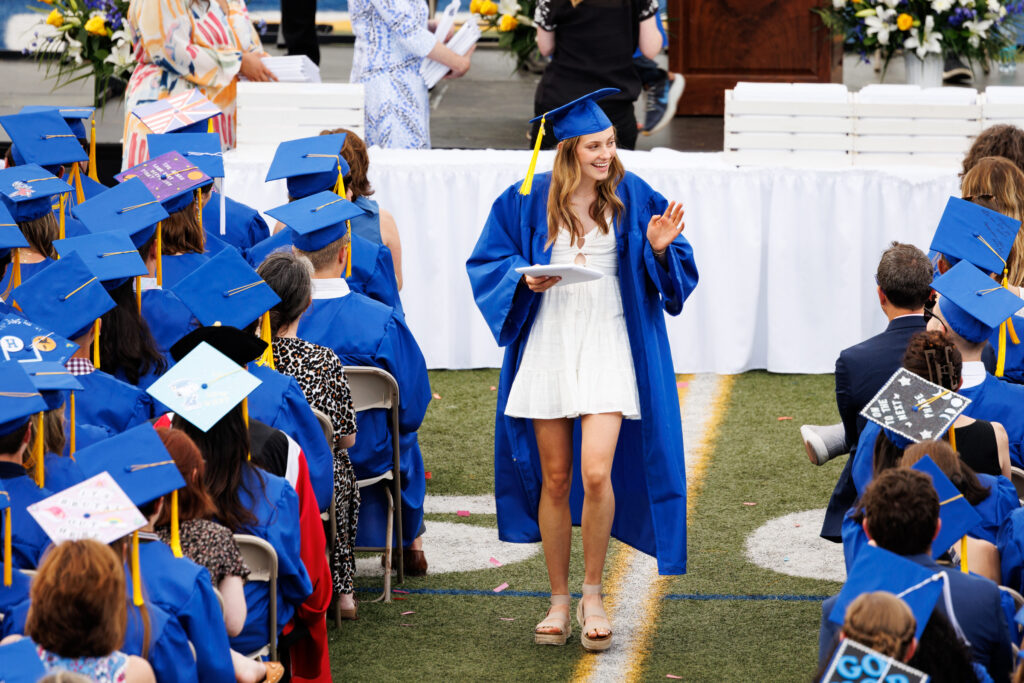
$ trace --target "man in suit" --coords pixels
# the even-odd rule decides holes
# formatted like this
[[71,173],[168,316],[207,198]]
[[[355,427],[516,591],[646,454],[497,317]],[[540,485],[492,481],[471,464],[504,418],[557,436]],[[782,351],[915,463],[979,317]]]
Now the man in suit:
[[[911,469],[897,468],[883,471],[867,488],[862,499],[864,510],[862,525],[869,540],[879,547],[897,554],[933,572],[944,572],[948,580],[950,601],[938,600],[938,608],[951,622],[959,625],[969,644],[973,660],[987,669],[993,680],[1004,681],[1009,677],[1013,662],[1011,636],[1002,607],[999,588],[989,579],[960,571],[959,567],[938,565],[932,558],[932,543],[940,531],[939,498],[928,475]],[[823,601],[821,626],[819,634],[819,657],[824,657],[830,650],[841,627],[828,619],[837,600],[835,596]]]
[[[819,465],[855,446],[865,422],[858,414],[900,365],[910,338],[925,329],[924,307],[930,297],[933,268],[926,254],[912,245],[895,242],[882,254],[875,276],[879,304],[890,323],[883,332],[842,351],[836,362],[835,382],[837,405],[843,424],[828,427],[802,426],[801,431],[810,461]],[[838,543],[841,539],[842,518],[856,497],[851,474],[852,452],[838,481],[829,503],[821,533],[822,537]]]

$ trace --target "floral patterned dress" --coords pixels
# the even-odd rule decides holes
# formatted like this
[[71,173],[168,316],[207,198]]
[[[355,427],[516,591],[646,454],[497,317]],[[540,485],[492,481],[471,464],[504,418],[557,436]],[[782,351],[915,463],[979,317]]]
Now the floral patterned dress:
[[[242,52],[263,53],[262,44],[250,21],[245,0],[131,0],[127,19],[137,65],[127,85],[122,168],[128,168],[148,159],[145,137],[151,131],[131,112],[137,106],[197,88],[220,108],[224,115],[214,119],[213,126],[220,135],[226,150],[235,144],[235,121],[236,78],[240,69]],[[221,8],[221,1],[227,6],[227,13]]]
[[435,36],[427,28],[427,4],[421,0],[349,0],[349,11],[355,42],[350,82],[365,84],[365,140],[368,145],[378,145],[385,148],[428,149],[430,145],[428,89],[419,72],[420,64],[436,43]]
[[66,658],[47,651],[41,646],[37,645],[37,652],[44,667],[48,673],[66,671],[82,675],[97,683],[123,683],[126,679],[128,660],[128,656],[118,650],[106,656]]

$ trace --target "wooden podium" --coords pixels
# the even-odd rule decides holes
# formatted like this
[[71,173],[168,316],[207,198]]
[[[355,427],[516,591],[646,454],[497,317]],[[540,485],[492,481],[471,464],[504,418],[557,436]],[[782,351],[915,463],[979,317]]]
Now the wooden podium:
[[668,0],[668,24],[670,69],[686,77],[686,88],[677,111],[684,115],[722,115],[724,107],[723,90],[732,88],[739,81],[808,82],[842,82],[841,45],[832,38],[812,8],[822,6],[822,0]]

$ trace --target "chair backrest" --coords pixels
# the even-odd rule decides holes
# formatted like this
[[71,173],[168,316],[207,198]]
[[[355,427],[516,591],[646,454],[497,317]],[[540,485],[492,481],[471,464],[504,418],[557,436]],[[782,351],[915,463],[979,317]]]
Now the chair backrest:
[[1011,480],[1017,492],[1018,498],[1024,503],[1024,469],[1016,466],[1011,466]]
[[239,82],[237,89],[237,138],[239,147],[256,146],[274,147],[282,141],[315,136],[325,129],[345,128],[364,138],[364,88],[363,84],[338,83]]
[[330,419],[325,413],[311,406],[311,410],[318,421],[323,432],[328,445],[332,445],[334,432],[332,423]]
[[263,539],[255,536],[235,533],[234,538],[238,545],[244,560],[250,571],[249,581],[264,581],[269,583],[269,609],[268,642],[271,661],[277,661],[277,600],[278,558],[275,550],[272,545]]
[[389,409],[393,406],[399,406],[399,389],[396,381],[386,370],[371,366],[346,366],[345,371],[348,381],[355,411],[359,412],[370,409],[378,408]]

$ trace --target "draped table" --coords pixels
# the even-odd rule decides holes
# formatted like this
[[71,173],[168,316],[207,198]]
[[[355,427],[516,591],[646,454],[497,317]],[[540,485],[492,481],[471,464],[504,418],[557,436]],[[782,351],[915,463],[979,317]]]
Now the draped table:
[[[635,172],[670,200],[681,200],[686,208],[684,233],[693,246],[701,281],[679,316],[666,318],[676,372],[737,373],[752,369],[794,373],[832,373],[839,350],[885,329],[873,278],[881,252],[894,240],[912,243],[926,250],[949,195],[959,195],[957,168],[883,168],[801,169],[781,167],[734,167],[723,162],[719,153],[684,153],[661,149],[648,152],[619,152],[626,169]],[[406,317],[431,369],[500,367],[502,355],[473,302],[465,267],[495,196],[524,175],[531,154],[527,151],[461,150],[384,150],[372,148],[369,176],[379,205],[394,215],[402,241],[403,288],[401,294]],[[264,182],[273,149],[236,149],[225,155],[225,194],[263,211],[288,201],[284,181]],[[537,171],[550,170],[553,152],[542,153]]]

